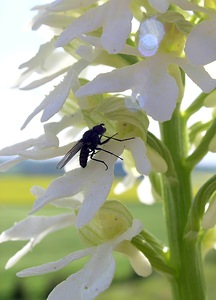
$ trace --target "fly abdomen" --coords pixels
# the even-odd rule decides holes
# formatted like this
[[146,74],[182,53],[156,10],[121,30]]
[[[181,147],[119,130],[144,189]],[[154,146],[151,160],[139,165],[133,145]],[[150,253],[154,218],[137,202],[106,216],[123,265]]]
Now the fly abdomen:
[[86,167],[89,154],[90,151],[88,146],[85,145],[81,148],[79,160],[80,162],[80,166],[84,168]]

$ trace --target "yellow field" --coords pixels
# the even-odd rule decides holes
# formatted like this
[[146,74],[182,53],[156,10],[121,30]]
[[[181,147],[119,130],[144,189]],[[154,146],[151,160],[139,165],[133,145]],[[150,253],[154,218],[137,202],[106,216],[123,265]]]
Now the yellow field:
[[49,183],[55,178],[51,176],[26,176],[18,175],[16,176],[1,176],[0,179],[0,202],[2,203],[23,204],[32,203],[35,199],[33,195],[31,194],[30,189],[32,186],[37,185],[41,186],[45,188],[49,185]]
[[[46,188],[55,177],[53,176],[33,176],[18,175],[14,176],[0,176],[0,203],[17,204],[32,204],[36,198],[30,192],[31,187],[37,185]],[[119,200],[133,201],[135,194],[136,186],[125,193],[117,196]],[[113,192],[111,192],[109,198],[116,198]],[[117,179],[114,185],[117,183]]]
[[[51,181],[58,176],[48,176],[43,175],[39,176],[31,175],[7,175],[5,176],[0,176],[0,203],[17,204],[32,204],[35,200],[34,196],[30,192],[31,187],[37,185],[45,188],[49,185]],[[196,193],[199,187],[209,178],[214,174],[210,172],[195,172],[193,175],[194,186],[193,187],[194,193]],[[126,201],[131,202],[136,198],[136,185],[125,193],[117,196],[111,191],[109,198],[112,198]],[[119,179],[115,179],[114,186],[116,185]]]

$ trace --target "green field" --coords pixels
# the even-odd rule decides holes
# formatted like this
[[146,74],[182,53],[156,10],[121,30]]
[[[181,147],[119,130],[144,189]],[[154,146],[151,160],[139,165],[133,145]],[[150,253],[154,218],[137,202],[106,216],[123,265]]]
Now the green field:
[[[1,260],[0,261],[0,300],[13,300],[18,299],[27,300],[40,300],[45,299],[48,292],[58,283],[77,270],[83,265],[84,261],[78,261],[74,262],[62,270],[51,274],[36,277],[26,278],[18,278],[15,276],[16,272],[28,267],[59,259],[67,254],[83,247],[78,238],[75,229],[68,228],[52,234],[51,234],[38,245],[13,268],[9,270],[5,271],[4,266],[8,259],[26,243],[22,242],[10,242],[0,245]],[[142,299],[151,300],[171,300],[168,282],[161,276],[155,273],[151,276],[145,279],[141,279],[134,274],[127,260],[122,256],[116,255],[117,266],[114,280],[110,289],[106,291],[97,298],[99,300],[138,300]],[[46,187],[54,177],[16,176],[0,177],[0,186],[1,190],[0,203],[0,231],[7,229],[16,221],[20,220],[27,216],[31,208],[34,198],[29,191],[30,187],[35,184]],[[162,205],[158,203],[151,206],[146,206],[138,203],[135,197],[135,191],[132,189],[121,197],[135,217],[142,220],[146,229],[150,230],[163,241],[167,241],[165,227],[163,219]],[[207,287],[209,296],[209,300],[215,299],[216,289],[215,285],[216,275],[216,255],[213,250],[206,258],[206,269]],[[194,190],[196,190],[200,182],[204,181],[208,175],[204,174],[196,174]],[[48,206],[40,213],[49,214],[57,213],[55,208]]]

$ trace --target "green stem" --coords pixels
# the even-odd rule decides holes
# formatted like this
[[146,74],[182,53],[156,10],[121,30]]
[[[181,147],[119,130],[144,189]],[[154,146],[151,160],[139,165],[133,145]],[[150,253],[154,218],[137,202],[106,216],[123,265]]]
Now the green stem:
[[161,132],[162,140],[169,150],[175,167],[175,181],[172,176],[163,175],[163,192],[165,213],[170,251],[170,265],[176,270],[175,275],[171,281],[173,295],[173,299],[178,300],[186,299],[189,300],[205,300],[205,288],[203,270],[201,257],[201,253],[198,240],[194,239],[190,240],[184,238],[185,228],[192,201],[191,172],[190,166],[186,164],[186,159],[188,155],[188,139],[186,119],[182,115],[178,106],[175,111],[171,120],[161,124]]

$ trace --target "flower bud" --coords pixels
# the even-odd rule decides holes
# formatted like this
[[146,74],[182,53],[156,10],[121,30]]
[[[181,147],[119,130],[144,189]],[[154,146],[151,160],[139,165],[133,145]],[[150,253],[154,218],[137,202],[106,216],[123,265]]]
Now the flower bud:
[[133,219],[132,216],[126,207],[120,202],[114,200],[110,200],[105,202],[105,203],[100,209],[95,216],[94,219],[82,228],[79,231],[81,237],[87,244],[92,246],[94,245],[98,245],[105,242],[110,240],[120,235],[124,232],[131,227]]

